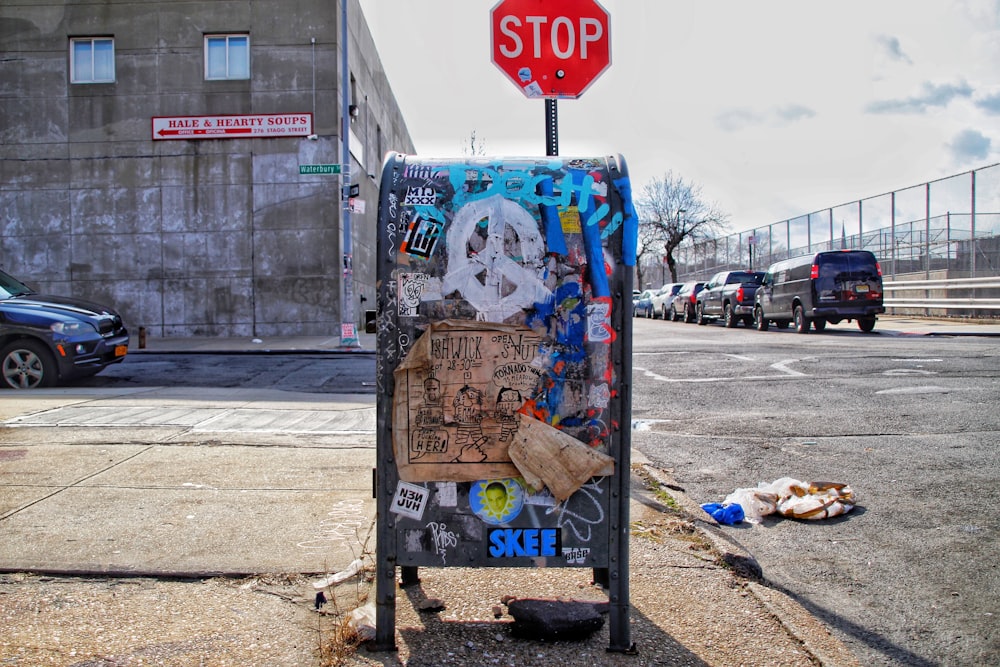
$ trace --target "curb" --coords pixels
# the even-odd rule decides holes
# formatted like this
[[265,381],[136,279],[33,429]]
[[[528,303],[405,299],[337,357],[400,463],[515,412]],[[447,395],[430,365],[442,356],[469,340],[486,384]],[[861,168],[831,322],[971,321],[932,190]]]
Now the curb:
[[633,458],[634,462],[683,508],[695,526],[720,554],[722,560],[741,576],[748,579],[763,579],[762,569],[752,554],[735,539],[723,531],[715,520],[701,509],[700,505],[688,496],[665,471],[655,467],[647,460],[637,461]]
[[719,553],[722,561],[732,568],[736,575],[746,580],[746,589],[802,647],[819,665],[859,667],[861,663],[843,643],[831,634],[830,629],[789,595],[769,584],[760,565],[750,552],[731,536],[725,533],[717,522],[709,515],[663,470],[655,467],[638,452],[633,450],[633,463],[657,483],[689,516],[694,526],[712,545]]

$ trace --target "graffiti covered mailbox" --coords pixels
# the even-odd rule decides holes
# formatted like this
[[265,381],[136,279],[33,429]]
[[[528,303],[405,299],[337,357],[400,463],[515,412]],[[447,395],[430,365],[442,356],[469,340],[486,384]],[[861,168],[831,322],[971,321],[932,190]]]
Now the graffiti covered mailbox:
[[611,649],[628,649],[628,535],[631,321],[631,293],[637,226],[626,167],[621,157],[425,159],[390,153],[383,166],[378,217],[378,425],[377,646],[390,649],[394,642],[396,566],[411,574],[418,567],[590,567],[609,589]]

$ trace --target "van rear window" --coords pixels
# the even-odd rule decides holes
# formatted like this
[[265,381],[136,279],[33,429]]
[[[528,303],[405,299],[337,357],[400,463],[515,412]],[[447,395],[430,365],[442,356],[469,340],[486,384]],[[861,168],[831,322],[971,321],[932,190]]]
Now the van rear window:
[[816,290],[821,299],[841,299],[843,293],[852,293],[860,290],[856,289],[859,284],[870,284],[870,288],[876,288],[879,280],[879,274],[876,260],[868,253],[832,253],[820,255],[817,259],[817,267]]

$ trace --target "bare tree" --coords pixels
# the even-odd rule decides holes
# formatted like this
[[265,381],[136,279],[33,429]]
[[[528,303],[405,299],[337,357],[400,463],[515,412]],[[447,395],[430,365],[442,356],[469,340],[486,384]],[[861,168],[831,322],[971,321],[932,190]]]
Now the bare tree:
[[730,217],[715,205],[707,202],[703,199],[701,187],[685,180],[669,170],[662,178],[655,178],[644,186],[635,202],[639,218],[639,244],[637,250],[637,274],[642,285],[641,259],[657,256],[668,265],[672,282],[677,282],[676,250],[683,244],[692,244],[716,238],[726,229]]
[[463,138],[462,145],[462,154],[466,157],[486,156],[486,144],[484,139],[477,139],[476,131],[472,130],[468,138]]
[[643,223],[640,218],[640,223],[638,228],[637,251],[637,255],[635,267],[635,272],[638,286],[641,290],[647,286],[647,280],[645,275],[646,267],[642,259],[660,255],[663,244],[661,240],[661,230],[653,225]]

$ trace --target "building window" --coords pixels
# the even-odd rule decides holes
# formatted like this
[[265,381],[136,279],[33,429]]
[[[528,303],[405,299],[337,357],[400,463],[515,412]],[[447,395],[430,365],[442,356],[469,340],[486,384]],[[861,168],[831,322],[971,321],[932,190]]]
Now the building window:
[[250,70],[249,55],[249,36],[244,34],[214,35],[205,37],[205,78],[209,80],[248,79]]
[[70,42],[70,69],[71,83],[107,83],[115,81],[114,45],[114,38],[72,38]]

